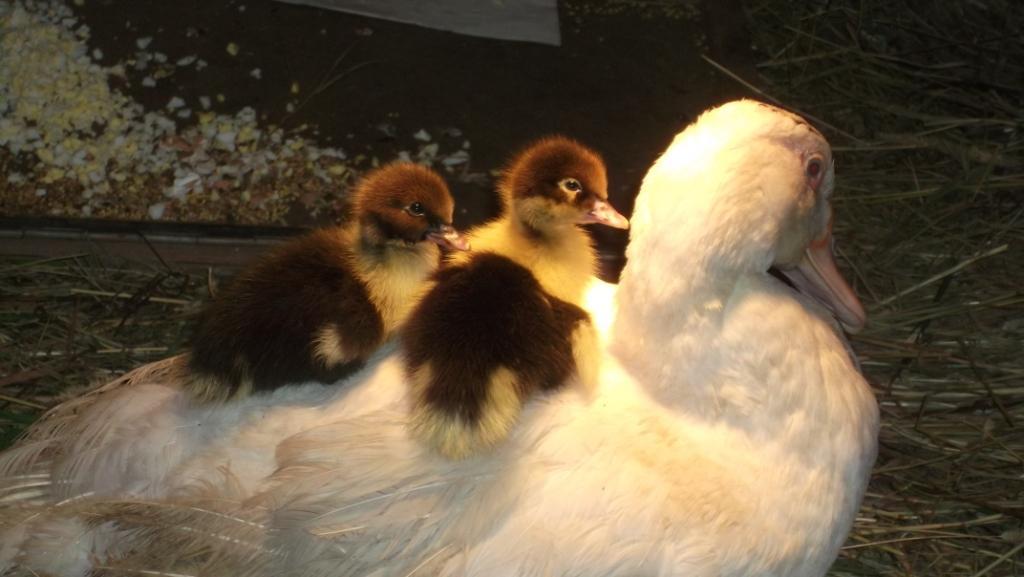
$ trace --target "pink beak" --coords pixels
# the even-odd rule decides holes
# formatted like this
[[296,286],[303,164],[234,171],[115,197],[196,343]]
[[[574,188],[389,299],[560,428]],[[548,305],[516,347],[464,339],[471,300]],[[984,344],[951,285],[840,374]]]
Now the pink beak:
[[596,200],[591,209],[577,222],[580,224],[601,224],[615,228],[624,229],[629,229],[629,223],[628,219],[615,210],[607,201],[601,200]]
[[860,300],[836,268],[833,252],[833,240],[830,223],[827,231],[807,248],[801,262],[793,269],[780,271],[802,292],[816,299],[828,308],[838,319],[848,332],[855,333],[861,330],[866,322],[866,314]]
[[426,238],[442,247],[454,250],[469,250],[470,246],[468,240],[464,237],[453,227],[449,225],[442,225],[427,234]]

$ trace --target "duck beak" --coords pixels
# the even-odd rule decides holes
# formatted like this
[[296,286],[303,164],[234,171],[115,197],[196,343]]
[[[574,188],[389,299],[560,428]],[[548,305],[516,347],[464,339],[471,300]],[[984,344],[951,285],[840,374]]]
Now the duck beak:
[[580,224],[601,224],[615,228],[624,229],[629,229],[629,220],[618,212],[606,201],[600,199],[595,201],[592,207],[578,222]]
[[469,250],[470,246],[468,241],[455,228],[448,224],[442,224],[430,229],[426,235],[426,239],[437,244],[442,247],[454,250]]
[[846,331],[853,333],[859,332],[864,327],[866,320],[866,313],[858,297],[836,268],[833,252],[833,240],[830,224],[825,233],[807,248],[801,261],[795,268],[781,271],[800,291],[817,300],[827,307],[842,324]]

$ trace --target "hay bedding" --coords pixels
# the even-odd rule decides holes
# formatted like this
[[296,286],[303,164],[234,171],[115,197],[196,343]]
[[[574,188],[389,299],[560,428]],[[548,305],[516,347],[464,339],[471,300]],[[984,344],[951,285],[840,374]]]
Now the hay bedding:
[[[837,238],[846,269],[870,311],[870,326],[852,340],[878,396],[883,414],[880,456],[861,514],[832,575],[961,575],[970,577],[1024,575],[1024,257],[1020,249],[1024,240],[1024,48],[1018,34],[1024,27],[1024,5],[1013,1],[951,2],[817,2],[801,5],[781,0],[750,0],[747,12],[757,46],[764,55],[760,78],[741,79],[762,93],[819,120],[836,148],[838,169]],[[172,354],[182,346],[189,316],[207,295],[206,280],[163,270],[110,267],[88,254],[53,260],[0,263],[0,433],[6,443],[44,409],[79,390],[93,379],[106,379],[127,368]]]

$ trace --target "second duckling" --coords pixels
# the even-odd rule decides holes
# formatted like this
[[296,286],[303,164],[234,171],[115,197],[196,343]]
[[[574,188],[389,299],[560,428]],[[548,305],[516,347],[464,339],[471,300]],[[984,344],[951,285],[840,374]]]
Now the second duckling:
[[628,229],[628,221],[608,203],[606,168],[598,153],[566,137],[548,137],[534,143],[512,159],[498,185],[505,210],[500,218],[469,233],[474,252],[461,254],[435,276],[435,284],[412,312],[401,337],[406,373],[413,388],[412,433],[449,458],[462,458],[494,446],[507,437],[525,402],[538,390],[552,390],[562,385],[575,373],[588,382],[593,368],[593,331],[587,313],[580,307],[584,290],[596,271],[596,255],[588,234],[578,225],[594,223]]

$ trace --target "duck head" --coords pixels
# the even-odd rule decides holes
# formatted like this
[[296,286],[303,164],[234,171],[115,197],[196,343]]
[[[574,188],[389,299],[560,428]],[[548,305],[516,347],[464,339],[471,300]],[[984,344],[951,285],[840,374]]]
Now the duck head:
[[585,146],[565,137],[554,136],[538,140],[514,157],[500,181],[499,186],[506,212],[533,232],[543,235],[567,227],[585,224],[599,224],[622,229],[629,228],[629,221],[612,207],[608,200],[606,168],[600,156]]
[[743,275],[767,273],[772,267],[790,279],[796,288],[824,304],[849,331],[859,330],[866,320],[862,305],[836,268],[832,251],[832,211],[830,202],[834,186],[834,167],[831,150],[825,138],[801,117],[759,102],[744,100],[728,103],[705,113],[678,136],[646,175],[635,205],[630,244],[620,290],[620,306],[634,307],[653,323],[676,303],[690,299],[692,306],[715,308],[715,282],[723,288]]
[[385,246],[389,245],[415,248],[430,243],[449,249],[465,250],[469,248],[468,242],[452,225],[454,202],[449,190],[443,179],[431,169],[412,163],[396,162],[374,170],[363,178],[354,194],[355,212],[359,223],[363,242],[372,245]]

